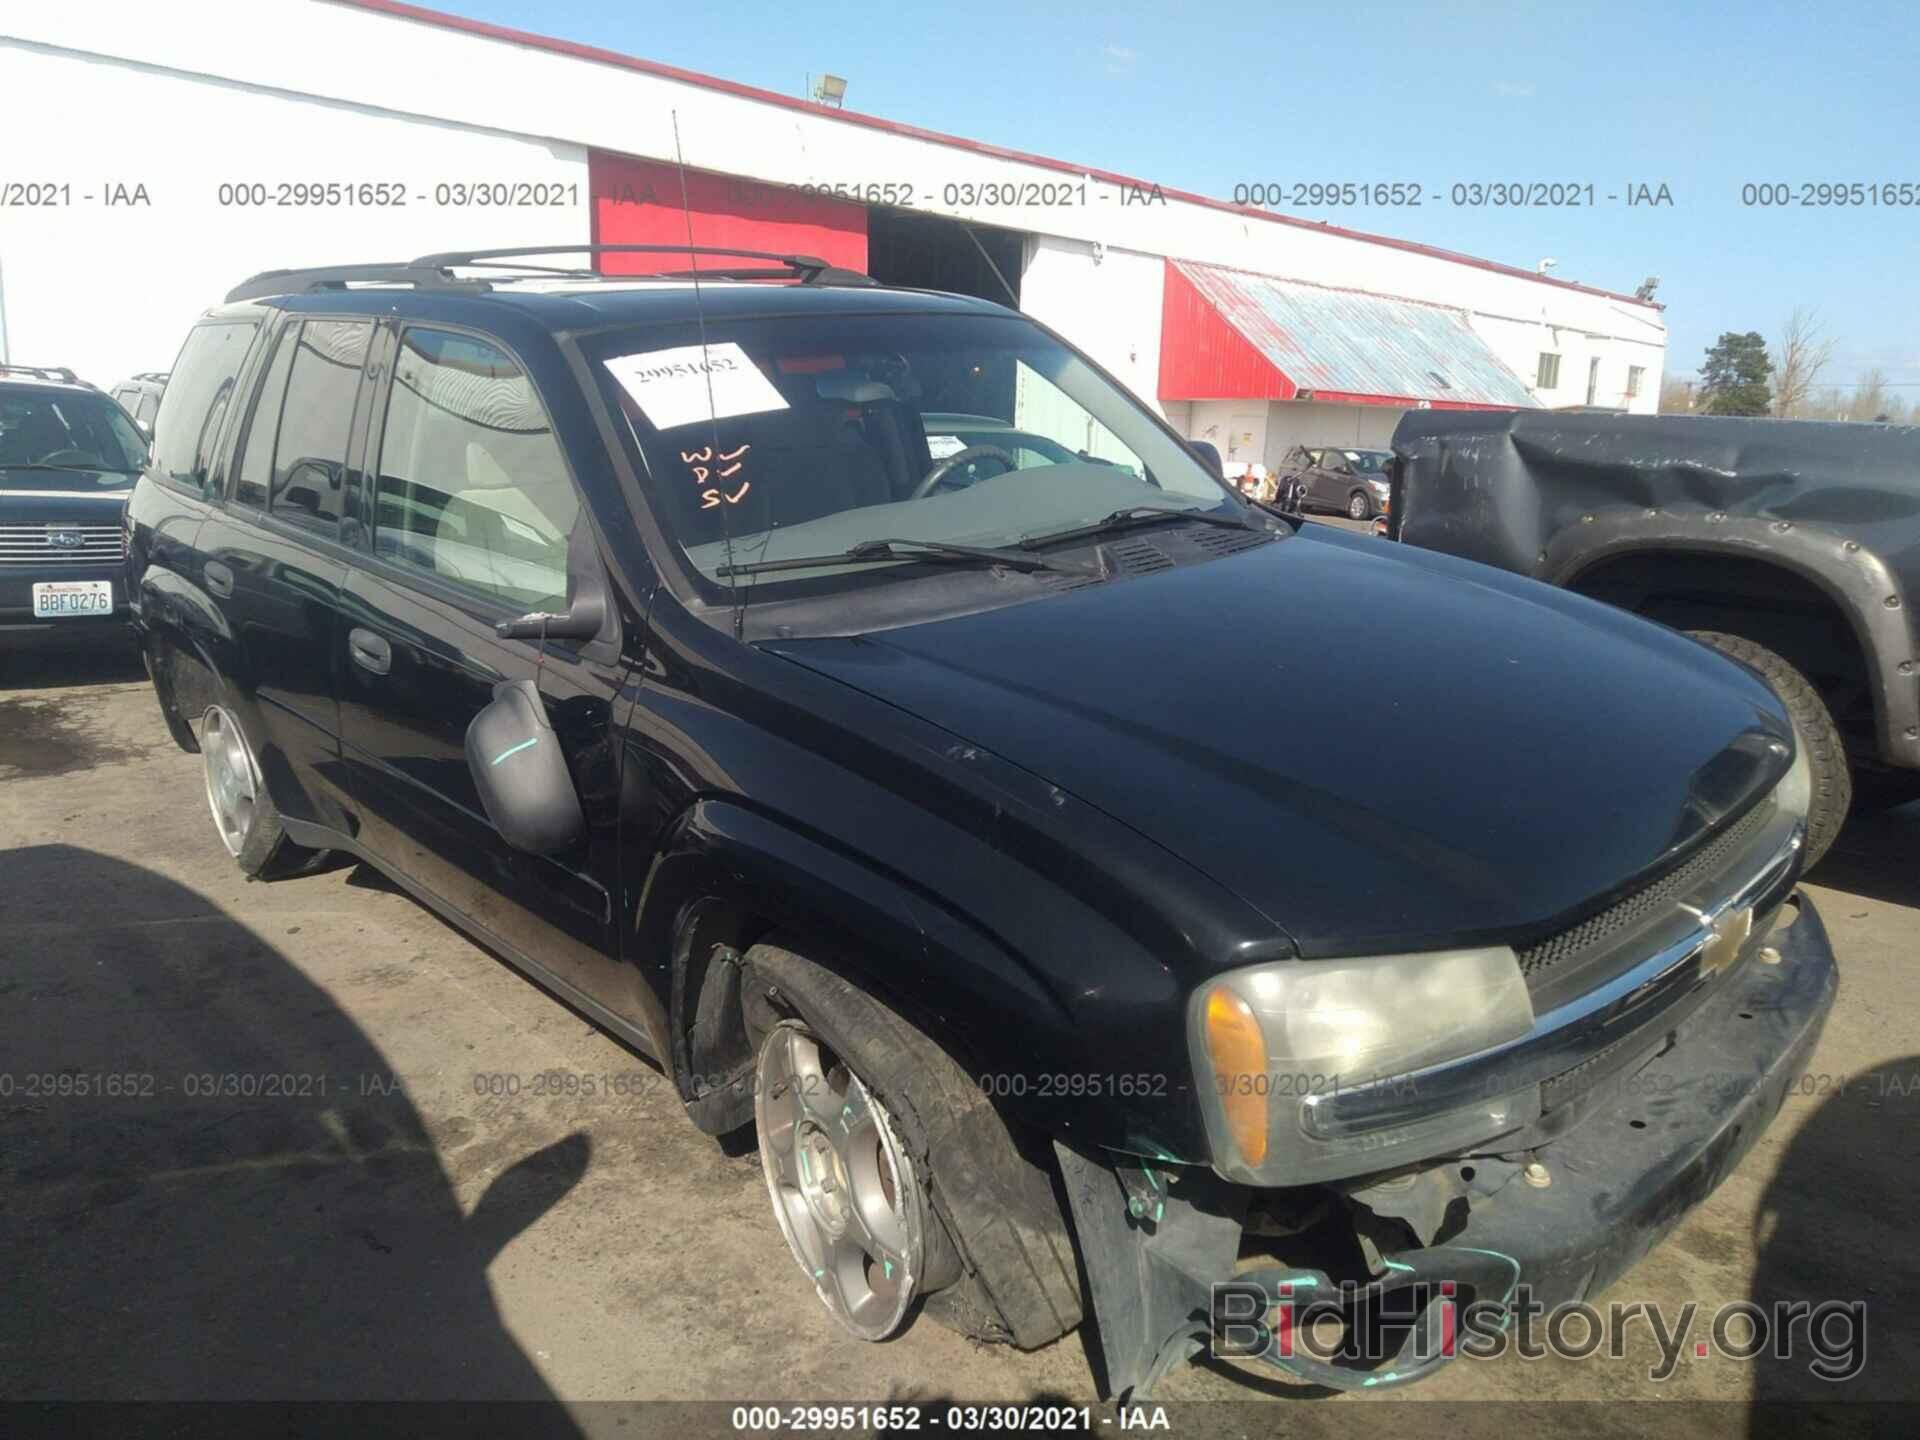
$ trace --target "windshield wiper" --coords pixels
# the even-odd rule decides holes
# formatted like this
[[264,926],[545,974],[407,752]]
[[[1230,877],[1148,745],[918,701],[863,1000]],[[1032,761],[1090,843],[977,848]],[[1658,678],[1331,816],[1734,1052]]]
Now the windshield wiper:
[[1090,524],[1029,537],[1019,542],[1022,547],[1036,547],[1100,534],[1170,518],[1232,528],[1245,529],[1261,533],[1273,533],[1266,526],[1239,515],[1221,514],[1205,509],[1189,509],[1141,504],[1121,508]]
[[1015,549],[981,547],[937,541],[891,538],[866,540],[839,553],[814,556],[792,557],[719,566],[714,573],[719,577],[742,576],[785,570],[822,568],[826,566],[908,560],[1000,566],[1021,571],[1044,570],[1067,574],[1096,577],[1101,573],[1093,567],[1043,557]]
[[30,471],[60,473],[74,473],[89,474],[93,473],[138,474],[133,470],[126,470],[104,465],[90,466],[52,465],[36,462],[29,463],[0,463],[0,469],[12,471]]

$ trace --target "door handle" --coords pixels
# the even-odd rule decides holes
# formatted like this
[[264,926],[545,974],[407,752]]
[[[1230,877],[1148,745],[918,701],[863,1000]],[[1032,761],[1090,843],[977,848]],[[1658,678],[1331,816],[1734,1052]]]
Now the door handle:
[[350,655],[355,664],[375,675],[385,675],[390,671],[392,657],[390,643],[381,636],[365,628],[355,627],[349,633],[348,640]]
[[232,570],[221,562],[210,560],[203,565],[203,574],[206,587],[212,594],[220,598],[231,598],[234,592],[235,578]]

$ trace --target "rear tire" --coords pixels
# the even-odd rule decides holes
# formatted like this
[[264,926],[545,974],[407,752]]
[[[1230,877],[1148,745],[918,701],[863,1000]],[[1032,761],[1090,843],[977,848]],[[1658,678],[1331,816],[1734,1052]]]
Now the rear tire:
[[[930,1315],[974,1338],[1005,1342],[1030,1350],[1075,1329],[1084,1315],[1075,1252],[1047,1165],[1029,1157],[981,1089],[948,1053],[883,1003],[840,977],[787,949],[763,943],[744,956],[746,1017],[757,1054],[797,1025],[843,1062],[864,1093],[880,1104],[932,1212],[924,1233],[924,1273],[914,1281]],[[796,1244],[792,1247],[804,1270],[814,1270]]]
[[203,714],[198,733],[208,805],[219,837],[243,873],[254,879],[271,880],[286,878],[315,871],[328,860],[329,852],[303,848],[290,839],[264,780],[252,744],[233,709],[215,703]]
[[1808,754],[1812,781],[1812,800],[1807,823],[1807,868],[1817,864],[1837,838],[1852,804],[1852,779],[1844,744],[1829,710],[1807,677],[1779,654],[1755,642],[1736,635],[1715,631],[1694,630],[1686,632],[1693,638],[1757,670],[1769,683],[1789,711],[1798,743]]

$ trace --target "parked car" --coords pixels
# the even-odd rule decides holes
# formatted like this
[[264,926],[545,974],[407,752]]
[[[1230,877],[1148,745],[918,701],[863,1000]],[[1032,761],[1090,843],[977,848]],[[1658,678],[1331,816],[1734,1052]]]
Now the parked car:
[[[890,289],[802,258],[780,262],[782,280],[556,279],[551,256],[528,285],[501,251],[256,277],[202,317],[179,354],[132,510],[135,613],[165,723],[202,764],[222,846],[250,876],[294,875],[333,851],[368,862],[667,1070],[694,1124],[715,1135],[754,1125],[775,1220],[827,1311],[856,1337],[884,1340],[924,1308],[973,1335],[1036,1347],[1095,1315],[1111,1389],[1138,1396],[1207,1337],[1215,1281],[1326,1298],[1350,1347],[1325,1357],[1269,1346],[1264,1362],[1341,1389],[1407,1383],[1443,1364],[1441,1303],[1397,1329],[1362,1322],[1446,1285],[1500,1307],[1525,1283],[1544,1306],[1602,1290],[1739,1162],[1799,1074],[1835,994],[1835,965],[1813,903],[1796,893],[1809,784],[1787,712],[1757,676],[1666,630],[1548,586],[1249,507],[1119,383],[1028,317],[970,298]],[[962,413],[998,419],[1011,467],[954,489],[926,437]],[[1077,451],[1098,424],[1121,464],[1062,459],[1014,434]],[[1390,1364],[1355,1358],[1383,1332],[1399,1347]],[[1285,715],[1287,746],[1247,717]]]
[[1920,685],[1912,609],[1920,596],[1920,429],[1692,416],[1417,411],[1406,414],[1393,438],[1400,484],[1391,527],[1395,537],[1569,588],[1671,626],[1755,668],[1770,682],[1790,712],[1814,777],[1808,863],[1827,852],[1853,805],[1880,807],[1920,799]]
[[83,648],[101,643],[130,645],[124,577],[123,509],[145,457],[146,443],[126,414],[102,392],[78,380],[70,369],[0,366],[0,666],[10,652],[31,648]]
[[1357,521],[1366,521],[1387,510],[1390,490],[1385,465],[1391,458],[1392,451],[1328,448],[1294,447],[1283,460],[1282,471],[1296,475],[1303,481],[1302,503],[1308,510],[1335,511]]
[[111,395],[135,420],[143,434],[150,436],[168,377],[167,372],[141,372],[113,387]]

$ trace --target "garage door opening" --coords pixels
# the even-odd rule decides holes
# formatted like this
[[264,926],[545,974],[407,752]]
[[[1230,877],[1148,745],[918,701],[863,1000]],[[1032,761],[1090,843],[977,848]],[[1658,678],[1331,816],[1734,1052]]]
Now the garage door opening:
[[931,289],[969,295],[1017,308],[1026,250],[1025,233],[967,224],[947,218],[899,210],[874,208],[868,216],[868,273],[881,284]]

